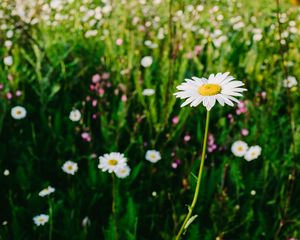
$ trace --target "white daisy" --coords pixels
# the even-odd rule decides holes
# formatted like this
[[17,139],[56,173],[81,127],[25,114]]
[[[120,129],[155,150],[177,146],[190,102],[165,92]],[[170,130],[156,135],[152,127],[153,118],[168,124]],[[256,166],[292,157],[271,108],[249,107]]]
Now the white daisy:
[[13,60],[12,56],[9,56],[5,57],[3,61],[5,65],[10,66],[13,64]]
[[153,150],[149,150],[146,152],[145,159],[153,163],[155,163],[159,161],[160,159],[161,161],[161,155],[159,151]]
[[283,86],[287,88],[291,88],[297,85],[298,83],[295,77],[293,76],[288,76],[287,79],[283,80]]
[[241,140],[234,142],[231,147],[231,150],[234,155],[238,157],[243,157],[246,153],[248,149],[248,144],[243,141],[239,141]]
[[131,169],[130,168],[128,165],[124,165],[126,166],[120,167],[118,168],[115,173],[118,178],[125,178],[129,176],[130,174]]
[[81,112],[79,110],[75,109],[71,111],[69,115],[69,119],[74,122],[79,121],[81,118]]
[[107,171],[110,173],[114,172],[116,173],[118,169],[126,166],[127,164],[127,159],[123,156],[125,155],[117,152],[111,152],[113,153],[105,154],[104,155],[99,157],[99,163],[98,168],[102,170],[103,172]]
[[141,61],[141,65],[146,68],[150,66],[151,66],[152,62],[153,62],[153,58],[150,56],[146,56],[142,58]]
[[233,102],[240,103],[234,96],[242,96],[241,92],[246,91],[245,87],[244,89],[240,87],[244,85],[241,81],[234,80],[235,77],[229,76],[229,72],[223,73],[211,74],[208,79],[204,78],[192,77],[192,79],[185,79],[187,81],[176,87],[179,91],[174,94],[177,98],[186,99],[186,100],[181,106],[181,107],[185,106],[189,104],[193,107],[198,106],[201,102],[206,107],[207,111],[210,111],[217,101],[223,106],[226,104],[230,106],[234,106]]
[[67,161],[63,164],[62,169],[62,170],[68,174],[74,175],[78,170],[78,164],[72,161]]
[[246,161],[251,161],[258,158],[261,154],[261,150],[262,150],[260,146],[256,145],[257,146],[251,146],[247,152],[246,153],[244,157]]
[[25,108],[21,106],[16,106],[11,109],[11,114],[12,118],[17,119],[15,120],[19,120],[22,119],[26,117],[27,112]]
[[39,196],[43,197],[49,195],[54,192],[55,192],[55,188],[54,188],[50,186],[48,186],[48,187],[44,189],[39,192]]
[[143,96],[150,96],[154,94],[155,94],[155,90],[153,89],[144,89],[142,93]]
[[36,216],[33,218],[34,223],[38,226],[43,225],[49,221],[49,216],[45,214],[41,214]]

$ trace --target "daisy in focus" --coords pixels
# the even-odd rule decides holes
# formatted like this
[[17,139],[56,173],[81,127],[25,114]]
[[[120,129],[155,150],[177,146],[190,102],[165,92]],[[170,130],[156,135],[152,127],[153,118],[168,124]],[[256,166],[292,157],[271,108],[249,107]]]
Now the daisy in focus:
[[208,79],[204,78],[192,77],[192,79],[185,79],[187,80],[176,88],[180,91],[173,94],[178,98],[185,99],[185,102],[180,106],[183,107],[190,104],[191,107],[195,107],[202,103],[206,107],[207,111],[210,111],[217,101],[223,106],[226,104],[230,106],[234,106],[234,102],[239,103],[236,97],[241,97],[243,91],[247,91],[247,89],[241,87],[245,85],[240,81],[234,80],[234,77],[230,76],[229,72],[223,73],[211,74]]
[[160,152],[159,152],[155,150],[149,150],[146,152],[145,159],[153,163],[155,163],[159,161],[160,159],[161,161],[161,156]]
[[48,186],[48,187],[44,189],[39,192],[39,196],[44,197],[51,194],[51,193],[55,192],[55,188],[54,188],[50,186]]
[[17,119],[15,120],[19,120],[25,118],[27,114],[27,112],[25,108],[21,106],[16,106],[11,109],[11,114],[12,118]]
[[38,226],[43,225],[49,221],[49,216],[45,214],[41,214],[36,216],[33,218],[34,223]]
[[67,161],[63,164],[62,169],[65,173],[73,175],[78,171],[78,167],[77,163],[76,163],[72,161]]
[[113,173],[117,173],[117,170],[118,172],[120,168],[124,168],[127,164],[127,159],[123,156],[125,155],[117,152],[111,152],[113,153],[105,154],[104,155],[99,157],[99,163],[98,168],[102,170],[104,172],[108,171],[110,173],[115,172]]
[[234,155],[238,157],[243,157],[246,153],[248,149],[248,144],[243,141],[239,140],[239,141],[234,142],[231,147],[231,150]]
[[261,147],[257,145],[255,146],[251,146],[247,152],[246,153],[244,157],[246,161],[251,161],[258,158],[261,154],[262,149],[261,148]]

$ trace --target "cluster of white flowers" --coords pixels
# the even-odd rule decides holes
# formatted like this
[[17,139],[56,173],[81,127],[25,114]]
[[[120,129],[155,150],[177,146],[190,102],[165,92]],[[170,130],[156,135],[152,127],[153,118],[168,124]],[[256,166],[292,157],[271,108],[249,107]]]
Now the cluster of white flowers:
[[118,178],[125,178],[129,176],[130,174],[131,169],[130,168],[127,164],[127,160],[124,155],[124,154],[117,152],[114,152],[105,154],[104,155],[99,157],[99,161],[98,168],[102,170],[104,172],[114,173]]
[[243,158],[247,161],[251,161],[258,158],[261,154],[262,149],[261,148],[260,146],[256,145],[249,148],[247,143],[243,141],[239,140],[235,142],[234,142],[231,147],[231,150],[234,155],[238,157],[245,157]]
[[292,88],[296,86],[297,86],[298,83],[295,77],[293,76],[288,76],[287,79],[283,80],[283,86],[286,88]]

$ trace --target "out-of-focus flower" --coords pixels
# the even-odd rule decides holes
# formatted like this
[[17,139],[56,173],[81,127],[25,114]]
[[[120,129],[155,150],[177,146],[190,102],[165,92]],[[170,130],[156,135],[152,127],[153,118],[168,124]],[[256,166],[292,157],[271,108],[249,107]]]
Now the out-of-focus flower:
[[145,89],[142,91],[142,95],[145,96],[150,96],[154,94],[155,94],[155,90],[153,89]]
[[246,153],[248,149],[248,144],[243,141],[239,140],[239,141],[234,142],[231,147],[231,150],[234,155],[238,157],[243,157]]
[[141,61],[141,65],[146,68],[152,65],[153,59],[151,56],[146,56],[142,58]]
[[248,129],[242,129],[241,132],[242,137],[243,136],[247,136],[249,133]]
[[236,113],[237,115],[241,115],[242,113],[246,113],[247,111],[246,103],[244,101],[240,101],[237,106]]
[[189,142],[191,140],[191,136],[187,134],[184,136],[184,142]]
[[69,119],[74,122],[76,122],[80,120],[81,118],[81,112],[77,109],[75,109],[71,111],[69,115]]
[[55,188],[54,188],[50,186],[48,186],[48,187],[44,189],[39,192],[39,196],[44,197],[51,194],[51,193],[55,192]]
[[36,225],[38,226],[45,225],[45,222],[46,224],[49,220],[49,216],[45,214],[41,214],[36,216],[33,218],[33,220],[35,224]]
[[91,225],[91,222],[88,216],[86,216],[82,221],[82,227],[85,228]]
[[161,155],[159,151],[153,150],[149,150],[146,152],[145,159],[153,163],[155,163],[159,161],[160,159],[161,161]]
[[251,161],[258,158],[261,154],[262,149],[261,148],[261,147],[257,145],[255,146],[251,146],[246,153],[244,157],[246,161]]
[[[119,168],[124,168],[127,164],[127,160],[124,155],[124,154],[117,152],[111,152],[113,153],[105,154],[104,155],[99,157],[99,161],[98,168],[102,170],[104,172],[108,171],[110,173],[114,172],[116,174]],[[129,169],[125,169],[125,171],[127,170]],[[119,173],[120,175],[123,173]]]
[[130,174],[131,169],[130,168],[128,165],[124,165],[126,166],[120,167],[115,171],[116,176],[119,178],[125,178],[129,176]]
[[288,76],[287,79],[286,78],[283,82],[283,86],[287,88],[291,88],[297,85],[298,83],[295,77],[293,76]]
[[10,172],[8,169],[5,169],[3,173],[5,177],[6,176],[9,176]]
[[22,94],[23,93],[19,90],[17,90],[15,94],[17,97],[21,96]]
[[119,38],[116,40],[116,45],[121,46],[123,43],[123,39]]
[[81,135],[82,139],[87,142],[90,142],[91,140],[91,135],[87,132],[83,132]]
[[217,149],[217,145],[215,144],[215,140],[213,134],[210,133],[208,136],[208,152],[212,152],[216,150]]
[[11,114],[12,118],[17,119],[15,120],[19,120],[25,118],[27,114],[27,112],[25,108],[21,106],[16,106],[11,109]]
[[92,82],[94,83],[98,83],[99,82],[101,78],[99,74],[96,74],[92,76]]
[[172,118],[172,122],[174,125],[178,124],[179,120],[179,118],[180,117],[176,116]]
[[13,57],[11,56],[6,56],[3,61],[4,61],[4,64],[8,66],[11,66],[13,63]]
[[63,164],[62,169],[63,171],[68,174],[73,175],[78,171],[78,164],[72,161],[67,161]]

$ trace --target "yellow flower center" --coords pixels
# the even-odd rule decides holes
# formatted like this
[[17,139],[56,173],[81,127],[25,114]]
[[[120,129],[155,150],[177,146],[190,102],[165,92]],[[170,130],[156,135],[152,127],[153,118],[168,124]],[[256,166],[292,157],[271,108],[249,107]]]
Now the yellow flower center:
[[23,113],[19,110],[17,110],[16,113],[17,115],[21,115],[19,114]]
[[221,92],[221,86],[217,84],[203,84],[200,88],[199,86],[198,92],[200,95],[205,96],[210,96],[215,95]]
[[157,158],[156,157],[156,154],[152,154],[149,156],[153,159]]
[[73,166],[71,165],[70,164],[67,168],[69,169],[67,170],[71,170],[69,171],[73,170]]
[[238,149],[238,151],[243,151],[243,147],[241,146],[239,146]]
[[109,161],[108,159],[108,164],[113,166],[117,165],[118,161],[114,159],[110,159]]

